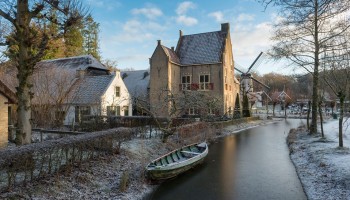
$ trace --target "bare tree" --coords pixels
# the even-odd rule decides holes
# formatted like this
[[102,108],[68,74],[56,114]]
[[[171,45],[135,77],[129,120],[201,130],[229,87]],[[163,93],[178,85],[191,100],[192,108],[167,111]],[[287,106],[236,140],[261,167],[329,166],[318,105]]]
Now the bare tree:
[[331,89],[335,95],[339,98],[340,105],[339,122],[339,147],[343,147],[343,129],[344,107],[345,99],[349,97],[350,83],[350,31],[347,33],[340,37],[335,38],[331,42],[339,45],[337,49],[333,49],[332,51],[328,51],[324,56],[324,68],[325,66],[324,75],[324,79],[327,84]]
[[267,6],[271,4],[279,8],[280,12],[280,17],[275,26],[276,30],[273,39],[277,43],[272,47],[271,55],[276,59],[286,58],[294,66],[304,69],[313,75],[312,113],[312,125],[310,131],[311,135],[317,133],[317,115],[319,80],[319,71],[321,55],[333,46],[329,41],[349,28],[350,24],[349,22],[346,26],[340,26],[341,21],[336,20],[337,17],[349,11],[349,6],[350,2],[347,0],[296,0],[292,1],[288,0],[258,0]]
[[[218,114],[221,107],[222,100],[212,96],[208,95],[208,93],[199,91],[184,91],[181,93],[174,94],[168,90],[161,90],[157,95],[161,100],[159,104],[155,105],[150,105],[148,100],[146,102],[144,98],[137,98],[135,102],[138,107],[142,109],[145,113],[149,114],[154,120],[158,128],[162,131],[163,135],[162,139],[165,143],[169,136],[173,135],[176,131],[178,125],[179,127],[182,124],[175,123],[176,118],[183,116],[188,117],[193,117],[205,119],[209,117],[214,116],[217,112]],[[163,116],[164,110],[169,114],[165,117],[158,117]]]
[[[18,107],[17,111],[18,121],[16,135],[16,144],[27,144],[31,142],[31,98],[33,94],[31,90],[32,86],[31,78],[35,65],[43,56],[49,39],[49,35],[44,34],[39,44],[35,43],[37,32],[31,25],[35,20],[49,19],[55,19],[55,23],[60,24],[62,29],[67,29],[72,26],[83,18],[83,10],[81,5],[78,0],[15,0],[2,0],[0,3],[0,20],[6,21],[7,23],[14,31],[13,37],[8,37],[6,41],[0,39],[1,45],[7,45],[9,51],[13,56],[12,60],[16,63],[18,71],[17,77],[19,82],[17,89]],[[49,8],[54,8],[61,12],[59,18],[52,18]]]
[[69,108],[68,104],[79,97],[71,95],[68,97],[70,88],[73,84],[75,80],[75,74],[72,74],[70,71],[61,69],[56,67],[42,67],[34,71],[32,78],[33,78],[33,98],[32,102],[33,110],[33,117],[32,122],[41,127],[45,127],[62,126],[64,118]]

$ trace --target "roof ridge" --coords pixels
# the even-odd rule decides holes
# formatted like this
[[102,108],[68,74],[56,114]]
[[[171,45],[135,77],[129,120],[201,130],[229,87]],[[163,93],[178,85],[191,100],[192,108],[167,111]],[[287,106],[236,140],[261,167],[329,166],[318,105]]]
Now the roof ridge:
[[73,56],[69,57],[65,57],[52,59],[48,59],[40,61],[41,62],[50,62],[64,60],[74,59],[81,58],[88,58],[86,57],[90,58],[97,59],[92,56],[93,55],[88,54],[87,55]]
[[181,36],[183,37],[195,35],[207,34],[211,33],[224,32],[220,30],[218,31],[214,31],[208,32],[198,33],[185,35]]

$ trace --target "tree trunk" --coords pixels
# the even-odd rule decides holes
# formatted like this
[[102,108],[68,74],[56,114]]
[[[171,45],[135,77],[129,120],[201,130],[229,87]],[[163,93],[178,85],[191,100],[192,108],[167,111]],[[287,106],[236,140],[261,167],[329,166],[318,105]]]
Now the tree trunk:
[[310,125],[309,121],[310,115],[310,109],[311,103],[312,102],[308,101],[308,105],[307,116],[307,128],[310,132]]
[[313,85],[312,104],[312,119],[310,131],[310,134],[316,134],[317,132],[317,110],[318,100],[319,74],[319,50],[320,50],[318,34],[319,34],[318,28],[319,23],[318,14],[319,4],[318,6],[318,1],[315,1],[315,5],[314,6],[315,10],[314,17],[314,38],[315,44],[314,42],[315,47],[314,58],[314,62],[313,81]]
[[320,119],[321,133],[321,137],[324,138],[323,122],[323,119],[321,105],[322,104],[320,101],[319,106],[319,113]]
[[340,105],[339,122],[339,147],[343,147],[343,123],[344,107],[344,102],[345,96],[341,95],[339,97],[340,101]]
[[30,77],[34,68],[30,59],[29,52],[31,51],[30,46],[31,42],[29,37],[30,33],[30,16],[28,8],[28,0],[17,0],[17,8],[16,29],[15,36],[19,44],[18,45],[19,49],[18,56],[18,61],[17,65],[18,73],[17,78],[18,76],[19,85],[17,89],[18,106],[17,113],[18,122],[16,134],[16,144],[18,145],[27,144],[31,143],[31,125],[30,121],[31,117],[31,93],[30,91],[32,86],[30,83]]
[[285,120],[287,118],[287,114],[286,105],[284,102],[284,110]]

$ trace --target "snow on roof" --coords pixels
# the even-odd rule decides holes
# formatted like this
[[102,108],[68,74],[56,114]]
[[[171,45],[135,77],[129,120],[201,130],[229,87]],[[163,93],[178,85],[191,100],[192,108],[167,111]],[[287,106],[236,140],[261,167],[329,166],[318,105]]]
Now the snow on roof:
[[74,104],[93,104],[100,103],[102,95],[103,95],[115,77],[115,75],[101,75],[99,76],[86,76],[77,80],[72,87],[70,94],[70,98],[71,98],[69,103]]
[[148,92],[148,90],[150,79],[149,70],[138,70],[136,71],[129,71],[121,72],[121,76],[123,77],[123,80],[131,96],[134,97],[146,96]]
[[77,70],[85,70],[88,68],[94,68],[104,70],[108,70],[106,66],[105,66],[92,56],[90,55],[82,55],[84,56],[79,56],[73,57],[63,58],[48,60],[44,60],[37,63],[36,67],[56,67],[63,68],[76,71]]

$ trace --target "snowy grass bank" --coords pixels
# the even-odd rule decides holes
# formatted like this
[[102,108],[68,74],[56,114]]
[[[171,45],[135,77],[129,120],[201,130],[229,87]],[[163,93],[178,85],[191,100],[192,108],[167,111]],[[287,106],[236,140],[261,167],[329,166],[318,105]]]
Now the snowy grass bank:
[[[171,150],[178,148],[178,144],[170,141],[166,144],[162,143],[160,139],[154,138],[150,139],[135,139],[122,143],[121,150],[119,154],[101,156],[99,159],[88,162],[75,167],[68,171],[22,186],[14,188],[12,191],[0,194],[0,199],[38,199],[36,200],[47,199],[115,199],[128,200],[141,199],[154,190],[157,186],[148,184],[144,178],[144,168],[149,161]],[[211,130],[212,137],[221,137],[238,132],[238,131],[264,124],[274,122],[269,120],[266,121],[259,120],[246,123],[238,124],[230,126],[229,129],[215,130]],[[122,178],[127,173],[127,179],[125,191],[121,191]],[[186,139],[188,143],[194,142]],[[219,135],[217,131],[221,131]],[[188,135],[184,133],[181,135]]]
[[299,177],[302,183],[303,187],[308,199],[328,199],[326,200],[350,199],[350,123],[349,119],[344,121],[344,148],[338,148],[338,120],[331,119],[324,124],[324,128],[325,138],[321,138],[320,135],[314,136],[308,135],[305,129],[299,129],[289,134],[289,140],[290,156],[296,168]]

